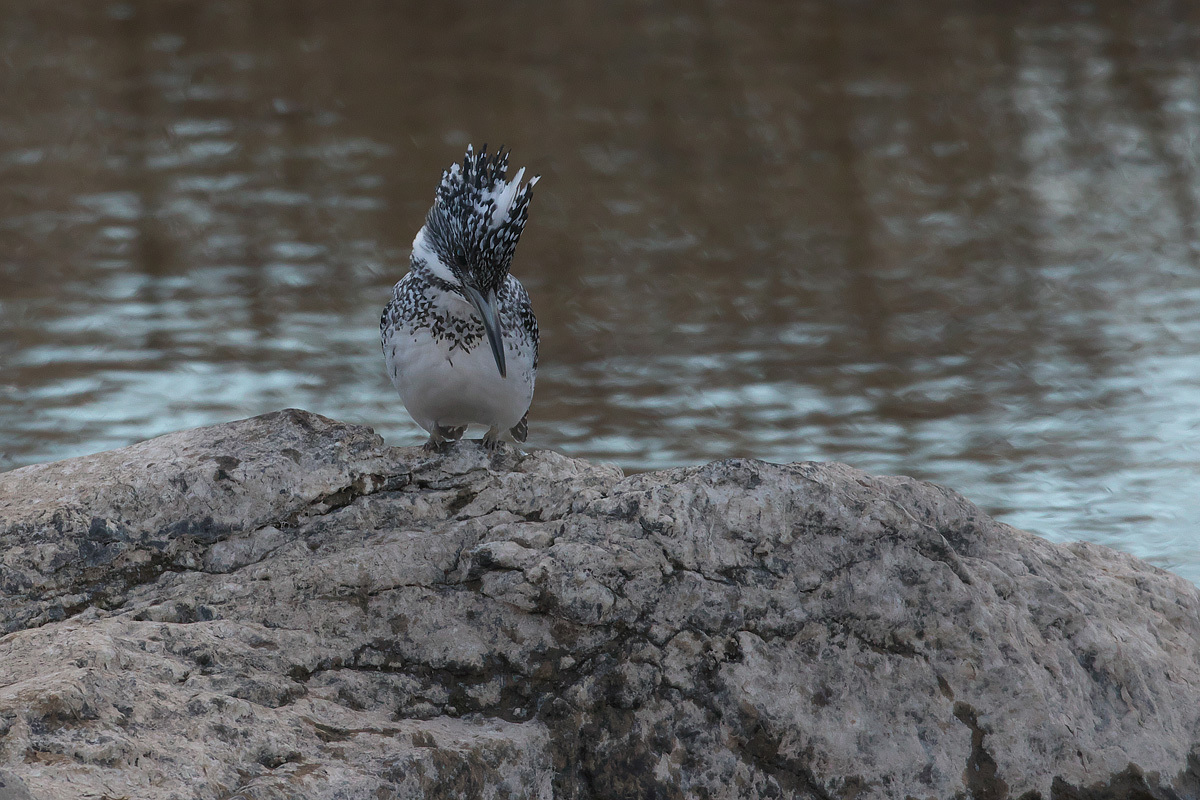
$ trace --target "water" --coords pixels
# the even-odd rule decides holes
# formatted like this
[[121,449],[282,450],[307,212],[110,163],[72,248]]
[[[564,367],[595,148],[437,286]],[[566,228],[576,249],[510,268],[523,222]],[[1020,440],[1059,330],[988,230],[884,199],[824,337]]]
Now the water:
[[422,441],[384,376],[376,323],[444,167],[470,142],[511,145],[516,161],[543,175],[514,267],[532,295],[543,332],[543,362],[530,424],[530,444],[641,470],[743,455],[778,461],[838,459],[875,473],[911,474],[956,488],[1002,519],[1055,540],[1086,539],[1121,548],[1200,581],[1200,528],[1196,520],[1200,433],[1200,181],[1200,25],[1188,3],[904,3],[882,12],[864,3],[520,3],[511,7],[362,2],[11,2],[0,13],[0,414],[0,469],[107,449],[165,432],[295,406],[371,426],[398,445]]

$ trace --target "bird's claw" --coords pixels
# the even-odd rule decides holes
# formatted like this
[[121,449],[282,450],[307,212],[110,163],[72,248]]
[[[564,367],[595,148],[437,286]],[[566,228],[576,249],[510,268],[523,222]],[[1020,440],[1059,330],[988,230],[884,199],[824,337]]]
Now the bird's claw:
[[498,430],[489,430],[480,441],[481,447],[490,453],[495,453],[502,448],[502,443],[500,439]]
[[424,452],[443,454],[448,451],[451,445],[462,437],[466,430],[466,426],[456,427],[434,426],[430,438],[423,446]]

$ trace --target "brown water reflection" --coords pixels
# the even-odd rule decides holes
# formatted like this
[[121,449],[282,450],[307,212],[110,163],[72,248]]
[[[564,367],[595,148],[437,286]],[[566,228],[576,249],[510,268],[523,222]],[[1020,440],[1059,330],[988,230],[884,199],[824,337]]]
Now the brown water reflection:
[[294,405],[373,426],[396,444],[420,440],[383,374],[375,325],[443,168],[469,141],[503,143],[543,178],[515,267],[533,296],[545,339],[529,443],[641,469],[743,454],[775,460],[840,459],[872,471],[914,474],[955,487],[1012,523],[1058,539],[1085,538],[1127,549],[1200,580],[1196,511],[1200,356],[1197,143],[1200,127],[1200,15],[1191,4],[904,3],[881,12],[866,3],[524,3],[508,7],[376,2],[13,2],[0,16],[4,112],[0,122],[0,468],[103,449],[176,429]]

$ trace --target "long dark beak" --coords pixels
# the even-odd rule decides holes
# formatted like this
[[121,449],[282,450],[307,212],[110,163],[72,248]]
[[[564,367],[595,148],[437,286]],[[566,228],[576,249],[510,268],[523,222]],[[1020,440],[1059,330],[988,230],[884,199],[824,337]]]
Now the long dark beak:
[[468,297],[478,312],[484,324],[486,334],[500,374],[502,378],[506,378],[506,367],[503,340],[496,308],[496,296],[494,291],[489,291],[487,298],[475,288],[464,284],[464,288]]

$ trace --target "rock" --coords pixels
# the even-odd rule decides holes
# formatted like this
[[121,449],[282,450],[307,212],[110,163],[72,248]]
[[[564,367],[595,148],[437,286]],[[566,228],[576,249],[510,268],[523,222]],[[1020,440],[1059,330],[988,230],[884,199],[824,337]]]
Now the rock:
[[22,780],[6,770],[0,770],[0,800],[32,800],[31,796],[27,788]]
[[371,431],[293,410],[167,436],[124,449],[0,474],[0,777],[23,780],[33,798],[633,798],[1167,798],[1200,796],[1200,592],[1191,584],[1128,556],[1089,544],[1057,546],[996,522],[951,491],[910,479],[872,477],[840,464],[769,464],[745,459],[635,476],[549,452],[488,454],[466,441],[444,456],[387,447]]

